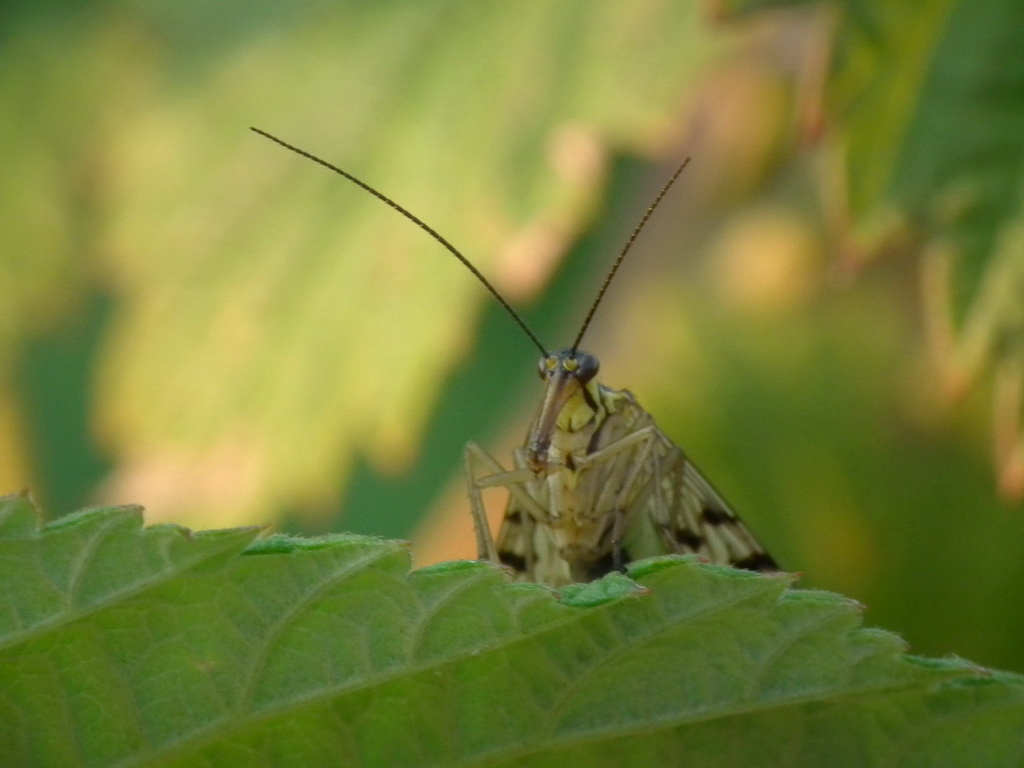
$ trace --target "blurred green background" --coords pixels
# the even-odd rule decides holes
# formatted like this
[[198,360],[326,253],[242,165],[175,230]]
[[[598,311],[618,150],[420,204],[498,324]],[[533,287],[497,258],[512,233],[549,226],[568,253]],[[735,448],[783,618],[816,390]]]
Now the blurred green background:
[[583,345],[601,356],[604,382],[630,389],[730,500],[785,567],[804,573],[803,585],[840,591],[868,605],[867,622],[903,633],[916,653],[961,655],[985,664],[1024,671],[1024,527],[1020,425],[1022,291],[1021,161],[1024,156],[1024,8],[1015,0],[814,3],[426,2],[159,3],[118,2],[11,4],[0,23],[0,270],[0,487],[11,492],[28,486],[53,517],[96,502],[142,503],[149,519],[206,528],[267,522],[292,533],[347,530],[414,539],[416,562],[475,555],[460,468],[463,443],[476,439],[503,458],[522,437],[536,400],[535,350],[463,268],[421,232],[351,184],[247,131],[255,124],[347,168],[419,214],[473,258],[553,349],[569,342],[609,264],[664,180],[685,155],[693,162],[640,239]]

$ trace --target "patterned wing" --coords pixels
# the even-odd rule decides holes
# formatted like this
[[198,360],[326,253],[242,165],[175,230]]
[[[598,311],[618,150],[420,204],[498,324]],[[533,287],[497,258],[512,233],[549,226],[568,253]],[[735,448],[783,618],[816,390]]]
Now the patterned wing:
[[779,566],[722,497],[691,462],[676,448],[677,452],[671,467],[662,480],[665,492],[660,497],[650,499],[651,514],[661,534],[664,543],[669,552],[699,554],[714,563],[756,571],[779,570]]

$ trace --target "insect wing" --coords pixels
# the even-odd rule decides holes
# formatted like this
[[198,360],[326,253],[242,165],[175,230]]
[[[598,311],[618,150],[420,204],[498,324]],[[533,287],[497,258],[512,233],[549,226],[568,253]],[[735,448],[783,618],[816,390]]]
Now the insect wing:
[[[666,553],[689,553],[698,554],[713,563],[757,571],[778,570],[777,564],[737,515],[691,461],[684,456],[681,450],[674,446],[676,457],[671,471],[664,481],[667,501],[657,498],[652,499],[651,516],[658,527]],[[629,552],[634,558],[657,553]]]

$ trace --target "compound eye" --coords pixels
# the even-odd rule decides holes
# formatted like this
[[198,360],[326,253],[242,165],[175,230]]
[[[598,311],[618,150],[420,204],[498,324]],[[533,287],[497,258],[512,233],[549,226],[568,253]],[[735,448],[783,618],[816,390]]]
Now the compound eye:
[[553,355],[548,355],[541,358],[538,364],[538,375],[542,380],[546,380],[552,372],[557,369],[559,362],[557,357]]
[[595,355],[585,352],[577,352],[575,356],[576,369],[575,376],[580,382],[585,384],[594,378],[599,370],[599,360]]

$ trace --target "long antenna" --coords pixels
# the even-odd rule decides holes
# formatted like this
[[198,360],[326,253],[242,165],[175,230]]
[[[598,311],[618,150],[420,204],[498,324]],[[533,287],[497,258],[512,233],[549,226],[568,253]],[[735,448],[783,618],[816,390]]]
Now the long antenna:
[[497,290],[469,260],[444,237],[421,219],[402,206],[353,175],[319,157],[286,142],[258,128],[251,127],[252,131],[303,157],[308,159],[344,177],[382,201],[421,228],[443,246],[463,264],[497,300],[537,347],[545,357],[548,353],[544,346],[523,320]]
[[603,283],[591,305],[571,348],[573,352],[577,350],[582,339],[592,320],[594,315],[618,269],[640,233],[657,207],[678,178],[691,159],[687,157],[663,187],[638,224],[635,228],[608,272]]

